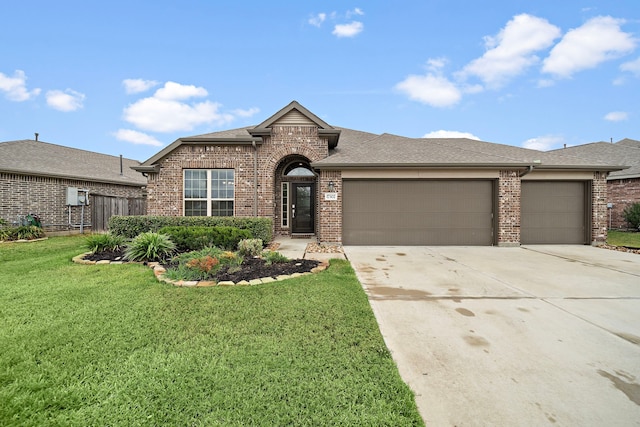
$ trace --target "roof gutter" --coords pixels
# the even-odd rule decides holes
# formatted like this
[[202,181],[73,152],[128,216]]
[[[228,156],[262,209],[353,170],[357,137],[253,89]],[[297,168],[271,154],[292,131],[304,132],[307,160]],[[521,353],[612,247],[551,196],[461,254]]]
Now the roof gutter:
[[520,179],[521,178],[528,174],[532,172],[534,168],[534,165],[529,165],[528,168],[523,171],[519,174]]

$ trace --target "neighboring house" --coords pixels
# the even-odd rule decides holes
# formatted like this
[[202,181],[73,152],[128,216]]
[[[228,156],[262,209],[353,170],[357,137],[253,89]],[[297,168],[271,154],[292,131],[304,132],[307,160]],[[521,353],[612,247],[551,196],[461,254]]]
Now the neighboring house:
[[624,139],[615,143],[599,142],[570,147],[552,151],[567,153],[597,162],[607,162],[615,164],[626,165],[630,168],[619,171],[613,171],[607,176],[608,200],[611,207],[609,211],[610,228],[624,228],[628,226],[622,215],[624,208],[634,203],[640,202],[640,141],[629,139]]
[[607,232],[606,177],[609,172],[620,169],[610,162],[594,163],[576,157],[466,139],[432,139],[410,138],[387,134],[375,134],[331,126],[294,100],[259,125],[179,139],[134,169],[148,176],[148,214],[173,216],[208,215],[263,216],[273,218],[275,234],[314,236],[321,242],[340,242],[346,245],[490,245],[511,246],[536,243],[559,243],[582,244],[603,242]]
[[145,186],[147,180],[130,168],[139,165],[137,161],[48,143],[36,140],[0,142],[0,216],[10,224],[19,224],[24,216],[30,213],[39,214],[45,231],[64,231],[84,229],[100,231],[106,229],[106,222],[112,214],[146,214]]

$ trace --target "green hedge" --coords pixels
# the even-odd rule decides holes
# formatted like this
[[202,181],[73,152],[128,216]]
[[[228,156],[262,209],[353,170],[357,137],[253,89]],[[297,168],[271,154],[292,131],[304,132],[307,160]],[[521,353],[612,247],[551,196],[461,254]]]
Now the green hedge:
[[175,243],[178,250],[182,252],[191,251],[198,251],[207,247],[216,247],[228,250],[236,250],[239,241],[246,239],[251,238],[250,230],[224,226],[218,227],[190,226],[168,226],[160,229],[159,233],[166,234]]
[[156,232],[163,227],[174,226],[234,227],[240,229],[246,229],[251,233],[251,237],[260,239],[266,244],[272,241],[272,236],[273,224],[272,219],[263,217],[181,217],[159,216],[112,216],[109,220],[108,226],[111,233],[115,235],[119,235],[129,238],[133,238],[141,233],[150,231]]

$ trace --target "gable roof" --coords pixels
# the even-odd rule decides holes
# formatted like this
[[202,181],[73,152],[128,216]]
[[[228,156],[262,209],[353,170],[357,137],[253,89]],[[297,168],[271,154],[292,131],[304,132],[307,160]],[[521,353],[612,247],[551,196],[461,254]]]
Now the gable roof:
[[122,176],[120,172],[120,157],[97,153],[34,140],[17,140],[15,141],[0,142],[0,172],[81,180],[126,185],[142,186],[146,185],[146,179],[139,174],[132,171],[130,167],[139,165],[139,161],[123,158]]
[[618,179],[635,178],[640,177],[640,141],[626,138],[615,143],[603,142],[598,142],[569,147],[550,151],[550,153],[562,153],[575,156],[595,162],[602,162],[612,164],[628,165],[628,169],[615,171],[611,172],[608,178],[609,180]]
[[377,134],[329,125],[296,101],[292,102],[258,125],[178,139],[139,166],[132,168],[140,172],[158,172],[159,168],[158,162],[182,144],[222,144],[226,145],[241,144],[260,145],[263,136],[270,135],[273,125],[289,121],[296,122],[313,123],[318,126],[318,134],[329,137],[329,156],[311,165],[317,169],[335,169],[389,167],[402,168],[410,167],[451,168],[518,168],[524,170],[536,169],[614,171],[624,169],[623,163],[606,159],[589,159],[567,153],[545,152],[507,145],[462,138],[411,138],[389,134]]

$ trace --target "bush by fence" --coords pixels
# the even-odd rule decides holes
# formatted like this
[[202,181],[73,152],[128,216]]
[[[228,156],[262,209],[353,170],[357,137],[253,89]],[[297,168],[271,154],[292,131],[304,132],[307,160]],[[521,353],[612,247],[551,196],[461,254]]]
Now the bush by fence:
[[112,216],[109,220],[109,229],[111,233],[129,238],[133,238],[144,232],[158,232],[162,227],[175,226],[227,227],[234,227],[243,230],[248,230],[251,234],[251,238],[261,239],[265,244],[272,241],[272,232],[273,226],[272,219],[263,217],[186,217],[152,216]]

